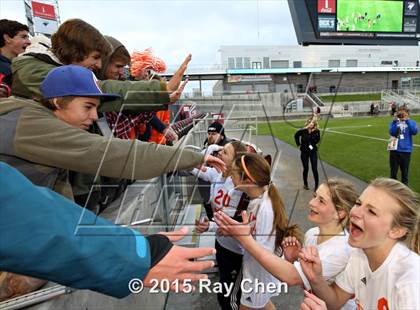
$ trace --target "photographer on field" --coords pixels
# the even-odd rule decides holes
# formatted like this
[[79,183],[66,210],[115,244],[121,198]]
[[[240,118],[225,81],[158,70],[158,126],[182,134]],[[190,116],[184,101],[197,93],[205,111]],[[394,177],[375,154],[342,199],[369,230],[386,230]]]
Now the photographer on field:
[[411,153],[413,149],[413,144],[412,137],[418,133],[418,128],[416,122],[413,120],[409,119],[409,111],[404,105],[398,109],[393,120],[389,126],[389,131],[390,135],[398,139],[396,150],[390,150],[390,164],[391,178],[397,179],[398,168],[401,168],[401,182],[408,185],[408,173]]

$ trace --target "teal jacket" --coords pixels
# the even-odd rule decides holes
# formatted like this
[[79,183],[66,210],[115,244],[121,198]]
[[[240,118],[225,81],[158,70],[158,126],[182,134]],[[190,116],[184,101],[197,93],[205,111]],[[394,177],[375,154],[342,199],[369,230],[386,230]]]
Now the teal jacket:
[[[150,268],[167,253],[171,246],[169,240],[162,248],[162,240],[147,239],[136,231],[115,225],[82,208],[49,189],[35,186],[15,169],[0,161],[0,270],[12,272],[49,280],[74,288],[89,289],[108,295],[120,298],[129,295],[128,283],[133,278],[143,279]],[[158,259],[154,259],[155,244],[160,246]]]

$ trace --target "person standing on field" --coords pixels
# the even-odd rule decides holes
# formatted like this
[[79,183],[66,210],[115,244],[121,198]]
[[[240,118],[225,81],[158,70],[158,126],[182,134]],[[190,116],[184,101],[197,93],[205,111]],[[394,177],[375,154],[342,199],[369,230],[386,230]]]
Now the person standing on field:
[[401,182],[408,186],[408,178],[410,159],[413,148],[413,144],[412,137],[418,133],[418,128],[417,123],[413,120],[409,119],[409,114],[408,110],[404,105],[398,109],[395,117],[389,126],[389,134],[398,139],[397,148],[398,149],[390,151],[390,173],[392,179],[397,179],[398,169],[401,169]]

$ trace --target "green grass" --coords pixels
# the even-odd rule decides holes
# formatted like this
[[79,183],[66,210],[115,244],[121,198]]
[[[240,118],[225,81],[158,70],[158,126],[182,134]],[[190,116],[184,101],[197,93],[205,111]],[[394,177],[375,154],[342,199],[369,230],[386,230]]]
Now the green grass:
[[[389,152],[386,150],[387,142],[360,137],[350,136],[321,130],[324,134],[319,145],[319,154],[321,159],[336,167],[345,171],[350,174],[367,182],[378,176],[382,176],[389,177]],[[370,118],[366,117],[364,118],[338,119],[329,119],[328,124],[328,128],[345,133],[385,139],[389,139],[388,128],[391,117],[376,117]],[[295,147],[294,134],[298,128],[304,125],[304,121],[294,121],[289,123],[283,122],[272,122],[271,126],[274,136],[283,141]],[[420,147],[414,147],[411,157],[409,176],[409,183],[411,188],[420,193]],[[259,124],[258,131],[260,135],[270,135],[271,133],[267,124]],[[420,145],[420,133],[413,138],[413,144]],[[411,117],[420,125],[420,115]],[[324,128],[325,124],[325,120],[321,120],[320,124],[320,128]]]
[[[352,31],[375,32],[402,32],[403,1],[375,0],[338,0],[337,13],[337,17],[340,22],[338,28],[339,31]],[[356,17],[360,15],[364,15],[368,13],[364,20],[360,20]],[[376,19],[377,13],[380,13],[381,17]],[[369,27],[368,19],[372,21]]]
[[331,102],[334,100],[334,102],[344,102],[365,101],[377,101],[381,100],[381,93],[372,93],[370,94],[359,94],[339,95],[336,96],[332,95],[319,96],[320,99],[325,102]]

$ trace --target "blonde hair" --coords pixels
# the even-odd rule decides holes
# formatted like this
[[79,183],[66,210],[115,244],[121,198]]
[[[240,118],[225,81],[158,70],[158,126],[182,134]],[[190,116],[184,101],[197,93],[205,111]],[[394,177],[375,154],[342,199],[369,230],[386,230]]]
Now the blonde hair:
[[304,127],[308,126],[311,122],[315,125],[314,126],[313,130],[316,131],[314,130],[319,130],[319,125],[317,120],[316,117],[311,117],[305,122],[305,126]]
[[399,240],[404,242],[410,249],[420,255],[420,241],[419,237],[420,229],[420,220],[419,216],[420,202],[420,196],[402,183],[396,180],[387,178],[377,178],[368,185],[383,190],[397,202],[400,208],[394,215],[393,225],[397,227],[407,228],[407,233]]
[[354,185],[350,182],[346,180],[338,178],[331,178],[326,181],[327,182],[321,183],[326,185],[329,190],[332,202],[337,212],[341,211],[345,211],[345,217],[339,221],[343,228],[348,228],[349,220],[349,216],[350,210],[354,205],[358,198],[358,194]]
[[226,144],[226,145],[230,144],[233,148],[234,152],[234,156],[233,161],[230,167],[227,167],[227,169],[224,173],[223,176],[230,176],[232,173],[232,167],[235,161],[237,154],[242,153],[246,153],[247,151],[247,146],[243,143],[239,141],[235,140]]

